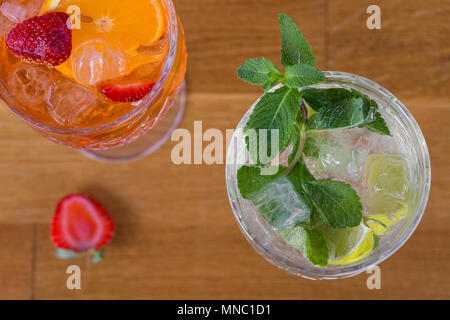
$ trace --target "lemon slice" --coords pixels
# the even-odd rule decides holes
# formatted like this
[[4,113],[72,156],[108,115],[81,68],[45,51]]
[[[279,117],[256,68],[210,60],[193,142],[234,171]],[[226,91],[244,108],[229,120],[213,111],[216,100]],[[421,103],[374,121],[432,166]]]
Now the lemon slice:
[[371,253],[375,245],[374,233],[371,229],[362,223],[357,227],[340,229],[331,227],[327,224],[324,224],[317,226],[323,233],[327,242],[330,256],[329,261],[330,264],[349,264],[363,259]]

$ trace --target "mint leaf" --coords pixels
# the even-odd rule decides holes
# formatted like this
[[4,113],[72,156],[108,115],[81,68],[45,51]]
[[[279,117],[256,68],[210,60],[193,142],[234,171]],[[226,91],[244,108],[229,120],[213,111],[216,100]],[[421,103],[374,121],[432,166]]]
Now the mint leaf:
[[320,218],[329,224],[333,227],[337,228],[356,227],[361,223],[362,217],[362,205],[360,201],[360,198],[354,189],[350,185],[343,182],[326,179],[328,180],[306,181],[302,181],[301,184],[304,191],[310,201],[319,214]]
[[364,125],[369,122],[373,121],[373,112],[364,108],[363,98],[349,98],[334,103],[326,107],[323,107],[310,118],[307,123],[307,128],[310,130],[323,130],[339,128],[352,128]]
[[238,70],[238,77],[243,80],[251,84],[264,86],[266,89],[281,81],[282,75],[281,71],[276,67],[268,60],[264,58],[257,58],[248,60],[241,65]]
[[269,91],[269,90],[280,82],[281,82],[282,78],[282,74],[281,76],[274,77],[263,85],[262,88],[265,92]]
[[295,166],[290,173],[288,177],[293,181],[295,185],[299,185],[300,187],[300,182],[303,181],[315,181],[314,177],[310,172],[303,160],[301,157]]
[[303,35],[299,30],[294,21],[290,17],[285,14],[279,14],[279,22],[282,34],[282,51],[281,62],[284,67],[302,63],[311,65],[315,67],[315,58],[311,50],[311,49]]
[[301,183],[303,181],[314,181],[316,180],[307,167],[304,160],[302,156],[289,174],[288,177],[291,181],[296,189],[298,193],[302,195],[308,204],[311,210],[311,215],[310,220],[314,220],[318,219],[319,215],[317,211],[305,192],[302,188]]
[[329,253],[326,241],[324,236],[322,232],[315,228],[304,228],[301,226],[297,226],[287,230],[283,230],[279,231],[280,236],[290,245],[299,250],[314,264],[319,266],[324,267],[328,264]]
[[322,72],[318,70],[313,66],[306,64],[295,64],[297,65],[288,66],[286,69],[285,75],[282,83],[287,86],[291,88],[299,88],[311,85],[325,81],[325,77]]
[[265,220],[276,230],[287,229],[309,220],[310,216],[310,209],[303,196],[298,193],[292,183],[287,177],[279,175],[277,176],[262,176],[258,168],[246,166],[244,166],[239,169],[237,177],[238,179],[238,186],[242,197],[252,202]]
[[294,128],[293,132],[292,130],[292,135],[290,140],[290,144],[294,147],[292,147],[292,151],[288,158],[288,164],[291,164],[294,159],[297,155],[298,150],[299,151],[301,139],[300,132],[301,131],[296,128]]
[[[256,158],[258,163],[261,158],[259,152],[262,147],[266,147],[267,152],[267,156],[275,157],[280,152],[286,148],[295,126],[295,120],[300,110],[301,99],[301,95],[299,91],[285,87],[282,87],[274,92],[264,94],[255,107],[244,129],[244,133],[248,135],[252,133],[248,131],[252,129],[258,144],[257,148],[258,154]],[[273,150],[272,141],[272,130],[278,130],[278,150]],[[251,144],[247,144],[252,154]],[[264,133],[266,133],[266,139],[264,139]],[[263,133],[261,130],[267,130]],[[254,155],[250,155],[254,158]]]
[[375,117],[376,117],[375,121],[364,124],[363,127],[364,127],[371,131],[379,134],[391,136],[392,135],[385,121],[382,117],[380,113],[377,110],[375,113]]
[[261,175],[260,168],[253,166],[242,166],[238,171],[237,177],[238,183],[238,187],[240,191],[241,195],[244,199],[251,200],[254,193],[258,193],[263,187],[274,180],[280,176],[281,172],[275,175]]
[[308,258],[312,263],[322,267],[324,267],[328,264],[329,252],[326,240],[322,232],[316,228],[312,228],[312,229],[308,231],[309,239],[306,244],[306,253]]
[[[362,112],[358,115],[363,117],[362,123],[355,125],[358,121],[354,119],[352,122],[355,123],[351,127],[357,127],[366,128],[371,131],[381,134],[387,135],[391,135],[390,131],[381,115],[378,111],[378,104],[372,99],[371,99],[366,95],[353,89],[349,90],[341,88],[320,89],[312,88],[302,91],[303,98],[308,104],[312,108],[317,111],[324,109],[331,111],[339,104],[344,104],[349,101],[350,98],[362,99]],[[346,112],[341,109],[339,111],[335,109],[335,112]]]
[[369,110],[374,113],[374,117],[373,121],[367,123],[359,127],[363,127],[373,132],[375,132],[383,135],[387,135],[391,136],[391,133],[385,121],[381,115],[378,111],[379,107],[376,101],[372,99],[368,96],[356,90],[352,89],[351,91],[354,97],[358,97],[362,98],[364,102],[365,110]]
[[313,110],[317,111],[324,107],[328,107],[337,102],[346,99],[354,97],[354,95],[348,90],[341,88],[336,88],[322,89],[310,88],[312,89],[302,90],[303,98]]

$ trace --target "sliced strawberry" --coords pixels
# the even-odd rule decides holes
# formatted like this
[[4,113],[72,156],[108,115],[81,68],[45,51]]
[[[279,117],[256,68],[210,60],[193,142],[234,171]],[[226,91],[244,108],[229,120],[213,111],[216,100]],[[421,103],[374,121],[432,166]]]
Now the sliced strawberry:
[[54,12],[43,15],[30,18],[17,25],[7,33],[6,44],[10,51],[20,59],[30,63],[43,64],[52,67],[56,66],[64,62],[70,57],[72,49],[72,30],[67,27],[67,22],[70,16],[65,13],[61,12]]
[[130,81],[124,80],[119,80],[117,81],[112,81],[104,82],[100,87],[100,89],[105,96],[111,100],[118,102],[135,102],[141,100],[150,93],[153,88],[155,84],[151,82],[143,80]]
[[79,194],[72,194],[61,199],[57,206],[51,228],[51,237],[53,242],[57,248],[79,252],[91,250],[98,250],[105,246],[111,239],[114,233],[115,227],[111,218],[104,208],[96,201],[86,196]]

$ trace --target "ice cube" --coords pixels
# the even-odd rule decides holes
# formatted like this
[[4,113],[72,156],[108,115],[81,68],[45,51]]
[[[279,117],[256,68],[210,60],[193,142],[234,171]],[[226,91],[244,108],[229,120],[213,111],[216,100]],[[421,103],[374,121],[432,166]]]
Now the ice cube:
[[68,79],[62,78],[53,84],[51,88],[48,100],[48,110],[56,122],[64,126],[71,126],[76,120],[79,117],[90,109],[96,106],[100,99],[96,92],[88,88],[82,86]]
[[0,37],[2,37],[8,33],[11,28],[16,24],[10,20],[2,14],[0,14]]
[[395,137],[383,135],[372,133],[368,137],[368,147],[371,154],[376,153],[394,155],[399,155],[404,154],[405,150],[405,145],[401,144]]
[[406,160],[398,156],[379,154],[371,154],[368,158],[366,163],[365,178],[365,182],[368,192],[366,199],[366,203],[365,207],[370,214],[384,214],[391,215],[400,211],[407,201],[409,190],[409,175]]
[[84,84],[92,86],[102,81],[121,77],[125,75],[127,71],[127,60],[125,55],[120,51],[111,49],[104,40],[90,40],[85,42],[73,50],[71,61],[71,67],[77,80]]
[[353,182],[358,181],[362,178],[364,161],[368,154],[368,144],[366,136],[367,132],[360,129],[338,129],[325,132],[315,133],[309,133],[304,150],[307,157],[306,163],[317,178],[335,178]]
[[26,107],[31,106],[35,106],[46,102],[48,94],[52,81],[50,74],[51,71],[47,68],[42,66],[23,63],[21,63],[15,67],[9,75],[7,85],[10,95],[19,103]]
[[44,1],[45,0],[6,0],[2,2],[0,7],[0,11],[2,15],[15,24],[20,23],[29,18],[38,15]]
[[373,154],[368,158],[367,169],[367,185],[371,193],[382,193],[403,201],[406,200],[406,196],[408,188],[408,174],[406,161],[398,156],[390,156],[377,154]]
[[279,177],[265,186],[258,192],[253,201],[258,210],[270,225],[276,229],[279,230],[290,228],[309,218],[310,210],[304,200],[296,191],[291,181],[286,177]]

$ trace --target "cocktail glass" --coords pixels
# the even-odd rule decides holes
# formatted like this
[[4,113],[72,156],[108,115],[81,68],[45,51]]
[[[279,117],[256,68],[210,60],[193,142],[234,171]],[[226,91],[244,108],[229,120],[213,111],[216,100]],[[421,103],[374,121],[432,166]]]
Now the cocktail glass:
[[[307,88],[336,88],[355,89],[367,95],[378,103],[380,107],[380,111],[387,120],[391,131],[395,139],[402,143],[403,149],[407,150],[407,160],[410,173],[410,195],[408,201],[408,214],[394,226],[381,239],[378,246],[366,257],[350,264],[340,265],[330,264],[324,268],[311,264],[300,251],[289,245],[280,237],[274,229],[267,224],[253,205],[249,201],[242,198],[237,185],[237,172],[242,165],[248,164],[248,158],[245,140],[242,132],[257,101],[242,118],[231,141],[227,155],[226,176],[227,188],[230,202],[240,229],[255,250],[268,261],[277,267],[289,273],[310,279],[335,279],[348,277],[356,275],[385,260],[397,251],[410,237],[418,225],[425,210],[430,190],[431,174],[429,154],[424,137],[417,123],[409,111],[398,99],[385,89],[372,81],[356,75],[340,72],[329,71],[324,73],[326,77],[326,82]],[[271,90],[276,90],[279,85]]]
[[[41,0],[20,1],[16,0],[5,0],[0,9],[0,43],[0,98],[5,106],[45,137],[57,143],[80,150],[86,155],[95,159],[114,161],[126,161],[141,158],[153,152],[166,142],[181,120],[185,106],[185,86],[184,77],[186,69],[187,58],[183,29],[174,7],[172,0],[151,0],[160,4],[164,18],[164,32],[156,43],[142,49],[148,60],[153,62],[140,65],[133,71],[136,76],[145,79],[151,77],[155,83],[151,92],[139,102],[129,103],[112,103],[87,86],[67,77],[56,70],[23,62],[14,57],[5,47],[5,34],[16,23],[35,15],[42,14],[41,9],[45,1]],[[97,6],[104,5],[109,1],[103,1]],[[36,103],[40,98],[43,103]],[[158,59],[150,59],[158,55]]]

